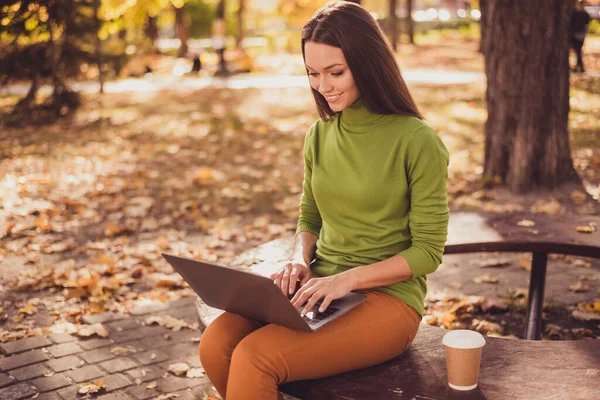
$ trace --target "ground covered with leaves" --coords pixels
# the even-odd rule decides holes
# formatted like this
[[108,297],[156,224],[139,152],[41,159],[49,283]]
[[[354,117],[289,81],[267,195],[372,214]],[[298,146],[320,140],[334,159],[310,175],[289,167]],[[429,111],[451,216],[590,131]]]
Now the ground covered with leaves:
[[[160,255],[161,251],[227,264],[243,251],[273,239],[294,234],[303,173],[302,148],[305,133],[317,116],[308,88],[228,89],[210,88],[128,92],[85,96],[83,107],[73,115],[48,124],[3,125],[0,136],[0,314],[0,342],[51,332],[78,332],[83,316],[109,311],[127,312],[140,305],[194,295]],[[518,226],[531,235],[566,229],[564,225],[545,223],[550,218],[577,218],[583,222],[570,230],[573,237],[598,238],[595,224],[600,196],[600,95],[595,89],[597,75],[573,76],[570,122],[572,153],[584,186],[517,197],[481,180],[485,121],[484,80],[466,84],[409,84],[414,96],[432,127],[441,135],[452,156],[448,189],[452,211],[473,211],[497,220],[497,229],[508,231]],[[487,297],[446,297],[428,300],[428,323],[450,327],[502,324],[501,336],[521,336],[518,302],[525,296],[514,295],[515,302],[491,304]],[[600,302],[592,299],[556,308],[555,331],[545,336],[553,339],[599,337]],[[455,54],[446,44],[426,47],[421,59],[413,48],[408,68],[443,67],[482,70],[482,59],[474,42],[454,44]],[[573,311],[590,312],[593,318],[584,321],[585,334],[555,334],[573,320]],[[597,282],[583,280],[571,290],[599,297]],[[16,102],[15,96],[0,99],[5,116]],[[570,263],[587,263],[597,269],[597,261],[571,259]]]

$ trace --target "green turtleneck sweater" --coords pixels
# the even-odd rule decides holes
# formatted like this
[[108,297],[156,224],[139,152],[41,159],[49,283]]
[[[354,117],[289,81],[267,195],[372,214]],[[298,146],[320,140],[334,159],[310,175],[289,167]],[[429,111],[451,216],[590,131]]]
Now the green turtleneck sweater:
[[413,274],[412,279],[373,289],[398,297],[423,316],[426,291],[426,275],[435,271],[440,264],[446,239],[449,215],[446,186],[449,155],[443,143],[431,128],[418,118],[396,115],[381,115],[370,112],[360,99],[327,122],[319,120],[309,128],[304,145],[305,171],[297,232],[310,231],[318,237],[315,262],[310,266],[313,276],[322,277],[340,273],[354,267],[375,263],[400,254],[407,260]]

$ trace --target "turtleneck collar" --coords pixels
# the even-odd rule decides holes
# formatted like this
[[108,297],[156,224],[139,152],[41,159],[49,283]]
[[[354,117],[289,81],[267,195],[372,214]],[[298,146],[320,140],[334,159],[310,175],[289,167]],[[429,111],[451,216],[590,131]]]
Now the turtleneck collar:
[[359,99],[342,111],[340,117],[340,124],[343,129],[353,132],[362,132],[368,130],[374,126],[380,124],[386,119],[387,115],[377,114],[369,110],[359,97]]

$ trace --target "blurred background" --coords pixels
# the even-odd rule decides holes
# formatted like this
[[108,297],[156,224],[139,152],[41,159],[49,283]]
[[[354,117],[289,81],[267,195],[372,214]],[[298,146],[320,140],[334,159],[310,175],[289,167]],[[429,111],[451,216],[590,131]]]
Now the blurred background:
[[[296,226],[303,173],[302,146],[307,129],[318,118],[300,51],[300,28],[326,0],[7,0],[0,5],[0,342],[51,332],[76,331],[84,315],[115,311],[126,313],[143,303],[163,302],[194,294],[161,258],[160,251],[229,265],[244,251],[274,239],[292,236]],[[363,0],[360,4],[374,16],[392,44],[403,75],[423,115],[451,151],[448,191],[452,213],[468,212],[492,222],[497,231],[546,238],[561,232],[572,242],[598,242],[597,220],[600,192],[600,1],[586,1],[583,8],[590,18],[583,48],[584,72],[569,71],[566,57],[574,71],[577,59],[565,40],[533,43],[525,56],[516,57],[499,33],[482,42],[482,27],[493,33],[500,13],[507,33],[526,26],[519,17],[524,12],[552,37],[566,38],[573,8],[564,1],[504,2],[490,0]],[[486,163],[486,136],[504,134],[485,124],[493,111],[529,106],[520,93],[492,111],[486,94],[496,74],[486,70],[486,59],[514,66],[513,73],[548,99],[565,98],[560,113],[564,125],[556,135],[568,138],[569,146],[555,146],[561,154],[531,154],[533,164],[560,159],[556,182],[567,181],[572,186],[557,188],[543,186],[535,169],[520,186],[513,186],[505,175],[496,176]],[[600,287],[600,274],[590,262],[567,257],[553,260],[561,270],[553,284],[555,297],[570,307],[591,307]],[[499,273],[474,283],[470,275],[461,273],[474,294],[493,297],[503,293],[523,307],[528,260],[514,259],[511,266],[514,279]],[[570,311],[560,307],[556,323],[569,329],[550,333],[555,338],[599,337],[600,326],[591,321],[573,321]],[[493,331],[500,336],[521,335],[522,316],[499,315]],[[428,304],[428,314],[446,313],[461,297],[441,297]],[[543,115],[533,130],[546,134],[543,123],[557,108],[541,109],[531,102],[530,114]],[[496,318],[479,309],[459,322],[468,327],[469,318]],[[546,82],[546,75],[534,71],[550,72],[560,79]],[[438,317],[427,320],[438,325],[447,323]]]

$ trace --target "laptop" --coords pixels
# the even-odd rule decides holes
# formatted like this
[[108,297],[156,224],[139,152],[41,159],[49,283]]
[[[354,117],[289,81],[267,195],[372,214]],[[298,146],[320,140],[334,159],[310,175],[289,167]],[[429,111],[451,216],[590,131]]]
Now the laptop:
[[251,273],[187,258],[162,253],[162,255],[208,306],[234,313],[263,322],[276,324],[303,331],[316,331],[349,311],[364,301],[367,296],[351,292],[342,298],[332,301],[328,308],[321,314],[318,310],[321,300],[302,318],[300,314],[302,309],[296,310],[286,295],[268,278]]

